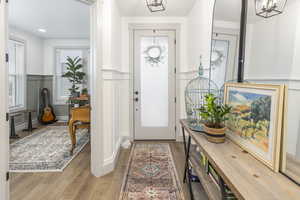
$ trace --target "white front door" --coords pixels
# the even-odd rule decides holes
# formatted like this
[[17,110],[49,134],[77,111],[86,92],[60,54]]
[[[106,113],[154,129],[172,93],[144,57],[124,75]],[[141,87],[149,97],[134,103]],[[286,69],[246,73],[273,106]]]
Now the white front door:
[[2,96],[0,106],[0,164],[0,200],[7,200],[9,195],[9,184],[6,178],[6,175],[8,171],[8,166],[9,144],[9,138],[8,123],[6,119],[6,114],[8,111],[8,89],[7,91],[8,85],[8,63],[6,62],[7,44],[7,5],[6,1],[0,1],[0,93]]
[[134,140],[175,140],[175,31],[151,30],[136,30],[134,33],[134,110],[135,117],[134,118],[135,129]]

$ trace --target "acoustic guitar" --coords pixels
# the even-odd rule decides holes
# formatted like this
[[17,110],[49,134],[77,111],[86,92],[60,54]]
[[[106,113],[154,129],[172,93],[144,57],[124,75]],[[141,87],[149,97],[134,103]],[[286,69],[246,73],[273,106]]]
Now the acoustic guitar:
[[49,124],[53,123],[57,121],[54,112],[53,108],[50,104],[50,97],[49,90],[47,88],[43,88],[41,91],[41,96],[43,101],[42,102],[40,110],[40,118],[39,116],[40,123],[45,124]]

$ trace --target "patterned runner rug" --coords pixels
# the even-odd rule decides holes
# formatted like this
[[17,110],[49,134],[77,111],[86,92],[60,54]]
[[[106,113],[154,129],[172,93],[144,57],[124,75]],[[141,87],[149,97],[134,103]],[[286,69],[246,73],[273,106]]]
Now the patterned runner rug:
[[9,167],[11,172],[61,172],[83,148],[89,141],[89,134],[87,129],[81,129],[77,130],[76,134],[77,138],[77,145],[72,156],[70,154],[71,142],[67,126],[48,126],[48,127],[41,129],[30,135],[10,145],[10,160]]
[[127,172],[125,176],[119,200],[184,200],[183,192],[179,182],[171,151],[170,150],[169,144],[152,144],[138,143],[133,145],[129,161]]

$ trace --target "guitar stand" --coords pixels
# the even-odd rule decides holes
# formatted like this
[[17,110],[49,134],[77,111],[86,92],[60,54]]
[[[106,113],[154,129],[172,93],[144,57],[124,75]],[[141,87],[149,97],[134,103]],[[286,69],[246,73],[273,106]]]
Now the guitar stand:
[[27,129],[23,129],[22,131],[25,132],[31,132],[37,128],[33,128],[32,121],[32,111],[28,111],[28,122]]

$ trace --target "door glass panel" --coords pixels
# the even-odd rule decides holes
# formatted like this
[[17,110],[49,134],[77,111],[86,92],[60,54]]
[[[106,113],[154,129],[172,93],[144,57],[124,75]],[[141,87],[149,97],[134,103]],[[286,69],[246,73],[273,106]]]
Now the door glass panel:
[[168,127],[169,121],[168,117],[169,111],[168,104],[169,106],[168,99],[169,94],[168,90],[169,86],[168,79],[168,37],[159,36],[161,37],[141,37],[141,59],[140,68],[141,98],[140,102],[141,104],[141,127]]
[[220,40],[214,39],[212,42],[212,46],[211,65],[211,79],[217,84],[219,88],[221,88],[225,81],[226,74],[228,62],[228,61],[229,41],[225,40]]

